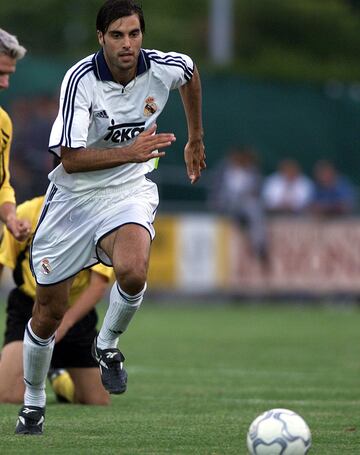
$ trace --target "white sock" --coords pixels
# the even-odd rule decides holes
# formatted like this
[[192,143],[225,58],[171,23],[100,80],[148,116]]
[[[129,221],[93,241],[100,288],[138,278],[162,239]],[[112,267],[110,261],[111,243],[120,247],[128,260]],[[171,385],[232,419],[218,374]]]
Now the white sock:
[[23,358],[24,376],[25,388],[24,405],[31,406],[45,407],[46,399],[45,387],[47,375],[49,368],[56,337],[54,335],[45,340],[40,338],[33,332],[30,324],[31,318],[25,329],[23,351]]
[[110,302],[101,329],[97,338],[97,347],[100,349],[105,349],[116,348],[118,343],[119,335],[123,333],[127,328],[133,316],[140,306],[146,289],[146,283],[142,291],[135,295],[130,295],[121,290],[120,286],[115,281],[110,294]]

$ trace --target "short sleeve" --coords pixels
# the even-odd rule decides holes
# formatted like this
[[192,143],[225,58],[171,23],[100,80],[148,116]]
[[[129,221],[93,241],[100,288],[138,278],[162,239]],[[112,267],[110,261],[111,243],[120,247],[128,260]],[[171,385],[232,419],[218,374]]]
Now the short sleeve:
[[6,202],[10,202],[15,203],[15,193],[13,188],[10,182],[10,177],[9,164],[11,143],[12,139],[12,123],[9,116],[4,110],[0,108],[0,177],[0,205]]
[[21,249],[21,245],[10,233],[6,227],[3,231],[3,236],[0,245],[0,263],[9,268],[13,270],[15,268],[16,264],[17,257]]
[[187,55],[175,52],[170,52],[166,53],[155,50],[147,50],[146,53],[152,64],[156,68],[156,72],[164,83],[168,86],[170,90],[178,88],[188,82],[192,78],[194,71],[194,64],[191,58]]
[[106,266],[100,263],[91,267],[91,270],[101,275],[107,279],[110,282],[114,281],[115,277],[113,268],[111,267]]
[[27,249],[29,245],[36,228],[39,216],[44,200],[44,196],[40,196],[28,201],[26,201],[18,206],[16,212],[19,219],[25,219],[31,222],[31,237],[28,239],[21,242],[15,239],[8,229],[4,226],[3,235],[0,245],[0,263],[11,269],[15,269],[19,254],[23,251]]

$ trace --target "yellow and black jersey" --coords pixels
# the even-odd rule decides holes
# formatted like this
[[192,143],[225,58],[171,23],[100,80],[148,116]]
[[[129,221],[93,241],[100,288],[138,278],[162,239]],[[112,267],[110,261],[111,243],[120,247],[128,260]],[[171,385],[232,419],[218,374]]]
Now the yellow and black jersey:
[[[4,235],[0,245],[0,263],[13,270],[13,277],[16,284],[19,289],[29,296],[34,299],[36,286],[35,280],[31,272],[29,260],[30,254],[30,245],[33,237],[44,200],[44,195],[25,202],[17,207],[17,214],[20,219],[28,219],[31,224],[32,234],[30,238],[24,242],[20,242],[15,239],[5,227],[4,231]],[[70,293],[70,298],[69,305],[72,305],[89,284],[91,271],[98,273],[103,276],[112,281],[114,277],[113,269],[105,266],[101,264],[97,264],[90,269],[83,270],[76,275]]]
[[11,202],[15,203],[15,195],[14,190],[10,184],[9,161],[11,141],[12,141],[12,123],[10,118],[6,112],[0,107],[0,206],[5,202]]

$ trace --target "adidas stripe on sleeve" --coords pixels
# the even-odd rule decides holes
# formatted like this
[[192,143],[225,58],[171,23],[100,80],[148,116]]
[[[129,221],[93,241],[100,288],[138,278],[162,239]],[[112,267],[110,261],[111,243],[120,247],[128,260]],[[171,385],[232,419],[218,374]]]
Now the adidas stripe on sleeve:
[[173,52],[166,53],[156,50],[147,50],[146,53],[150,60],[152,65],[158,66],[161,71],[162,80],[166,83],[170,90],[178,88],[186,83],[192,78],[194,70],[194,64],[191,58],[184,54]]

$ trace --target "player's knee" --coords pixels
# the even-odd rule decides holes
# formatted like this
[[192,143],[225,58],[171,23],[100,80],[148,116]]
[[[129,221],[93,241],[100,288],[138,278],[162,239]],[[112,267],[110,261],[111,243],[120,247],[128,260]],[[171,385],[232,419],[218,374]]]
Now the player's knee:
[[13,404],[21,404],[23,401],[24,396],[24,392],[23,390],[19,391],[15,390],[0,390],[0,403]]
[[109,394],[103,394],[99,395],[95,395],[83,396],[75,397],[75,403],[86,405],[102,406],[106,406],[110,405],[110,399],[108,395]]
[[58,301],[59,302],[46,300],[39,298],[38,297],[33,309],[32,326],[36,334],[41,333],[36,329],[45,330],[47,334],[53,334],[60,324],[65,313],[66,309],[66,303]]
[[66,310],[66,308],[62,306],[56,306],[51,308],[50,309],[49,314],[52,320],[56,322],[58,324],[60,324],[62,320]]
[[37,312],[39,313],[40,317],[47,319],[52,319],[55,321],[61,321],[66,311],[67,302],[60,299],[55,295],[50,297],[48,296],[37,295],[35,308],[37,308]]
[[146,282],[147,275],[145,267],[137,267],[135,268],[130,268],[124,269],[124,268],[116,273],[117,280],[122,290],[131,295],[137,294],[143,290]]
[[57,328],[60,324],[65,313],[65,309],[64,311],[61,307],[51,307],[47,308],[42,311],[35,312],[33,316],[33,321],[37,320],[41,324],[45,326],[51,325]]
[[90,405],[102,406],[106,406],[110,405],[110,401],[109,397],[103,397],[105,398],[97,397],[99,398],[94,398],[88,401],[90,402],[86,403]]

